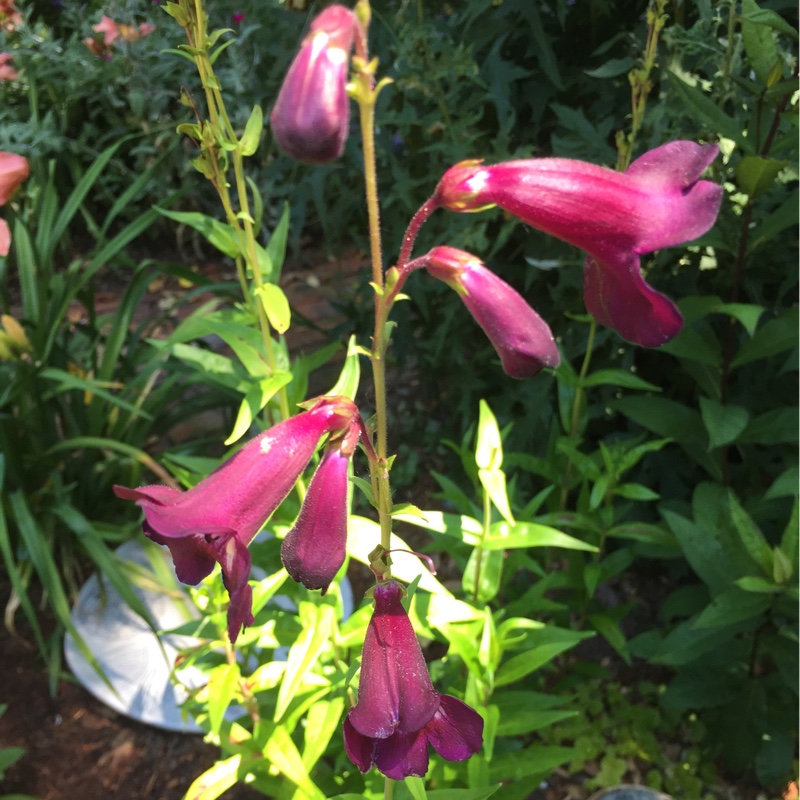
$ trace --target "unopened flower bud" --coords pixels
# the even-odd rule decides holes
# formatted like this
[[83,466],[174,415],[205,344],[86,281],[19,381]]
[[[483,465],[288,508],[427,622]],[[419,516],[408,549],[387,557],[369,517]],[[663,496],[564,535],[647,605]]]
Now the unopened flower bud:
[[446,246],[432,248],[426,258],[428,273],[447,283],[457,291],[465,305],[491,341],[500,358],[505,372],[513,378],[533,377],[544,367],[554,368],[559,364],[560,355],[549,327],[516,290],[489,270],[479,259],[467,252]]
[[281,550],[281,557],[285,567],[292,578],[309,589],[321,589],[323,594],[344,562],[346,550],[348,508],[348,466],[359,437],[359,419],[354,417],[345,436],[329,443],[308,488],[300,513],[293,527],[285,537]]
[[312,23],[310,32],[305,38],[284,80],[270,116],[274,137],[281,150],[291,157],[307,163],[323,164],[335,160],[343,151],[349,124],[349,99],[346,88],[349,66],[349,56],[358,23],[353,13],[340,4],[327,7]]

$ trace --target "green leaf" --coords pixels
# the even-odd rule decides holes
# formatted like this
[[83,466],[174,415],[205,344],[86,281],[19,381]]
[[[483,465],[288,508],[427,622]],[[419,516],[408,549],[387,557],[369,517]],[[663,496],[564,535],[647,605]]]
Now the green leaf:
[[277,696],[274,720],[280,722],[309,672],[315,665],[323,648],[331,635],[335,612],[334,608],[329,605],[318,606],[308,602],[301,602],[298,611],[303,630],[290,649],[285,673]]
[[757,15],[760,10],[755,0],[742,0],[742,12],[741,29],[742,41],[748,61],[760,82],[766,86],[770,85],[769,77],[772,69],[776,64],[780,64],[782,59],[778,52],[775,36],[772,29],[768,26],[752,20],[748,13]]
[[495,677],[495,687],[500,687],[517,681],[535,671],[551,661],[563,652],[577,645],[580,641],[593,635],[591,632],[578,632],[548,627],[540,631],[547,637],[555,640],[538,643],[534,637],[532,646],[521,653],[512,657],[500,665]]
[[511,708],[502,711],[497,733],[502,736],[518,736],[532,732],[578,715],[579,711],[569,710],[531,710],[515,708]]
[[242,136],[239,143],[241,154],[246,157],[254,154],[258,148],[263,127],[263,111],[259,105],[255,105],[247,122]]
[[726,591],[714,597],[708,607],[702,611],[698,618],[694,622],[693,627],[697,629],[722,628],[760,615],[765,612],[772,602],[771,597],[758,593],[747,592],[737,587],[732,587]]
[[318,700],[309,710],[306,720],[304,742],[304,748],[302,756],[305,769],[310,772],[319,760],[323,756],[332,737],[337,730],[344,710],[344,697],[340,696],[329,699]]
[[636,483],[623,483],[614,488],[613,494],[624,498],[642,502],[647,502],[659,499],[660,495],[644,485]]
[[776,478],[764,494],[764,500],[776,499],[782,497],[796,497],[798,494],[798,486],[800,486],[800,470],[797,465],[789,467]]
[[534,3],[524,3],[520,9],[530,25],[532,37],[535,44],[533,51],[544,73],[557,89],[562,89],[563,85],[558,66],[558,61],[553,50],[550,37],[543,27],[538,5]]
[[404,779],[407,788],[413,800],[427,800],[424,780],[418,777],[410,776]]
[[475,454],[475,460],[478,468],[485,470],[498,470],[502,467],[503,459],[503,451],[501,435],[496,419],[486,401],[481,399],[479,403],[479,414]]
[[780,207],[757,223],[750,233],[747,251],[749,253],[766,243],[773,240],[776,235],[787,228],[797,226],[798,212],[798,202],[800,198],[800,191],[795,190]]
[[215,800],[228,790],[237,784],[242,758],[241,753],[217,762],[194,780],[184,796],[183,800]]
[[707,128],[737,143],[742,150],[746,153],[752,154],[754,149],[751,141],[743,135],[742,127],[737,120],[727,115],[711,98],[695,85],[691,85],[673,72],[667,72],[670,85],[689,113],[704,123]]
[[731,363],[731,367],[738,367],[756,360],[769,357],[797,347],[798,338],[797,334],[800,318],[797,307],[788,310],[775,319],[770,320],[757,330],[753,337],[741,347]]
[[241,255],[241,251],[234,228],[200,212],[177,212],[155,206],[155,210],[162,215],[179,223],[187,225],[201,233],[211,245],[227,256],[235,258]]
[[747,156],[740,161],[735,170],[736,178],[740,188],[752,199],[756,199],[766,193],[771,188],[780,172],[787,166],[787,162],[774,159],[770,159],[759,156]]
[[72,621],[70,605],[60,570],[57,564],[48,538],[33,515],[25,495],[21,490],[6,495],[11,509],[18,533],[32,563],[43,589],[47,592],[49,605],[61,625],[70,633],[78,650],[112,692],[116,695],[117,691]]
[[[487,603],[494,599],[499,592],[502,578],[504,555],[502,550],[491,551],[475,547],[472,552],[463,573],[462,580],[462,587],[466,595],[481,603]],[[479,582],[477,586],[475,582],[476,570],[479,575]],[[480,560],[480,567],[477,566]]]
[[582,385],[586,387],[605,385],[617,386],[632,389],[662,392],[661,387],[644,380],[633,373],[629,371],[620,369],[600,369],[581,380]]
[[590,623],[606,640],[627,664],[631,665],[631,657],[628,651],[627,640],[620,627],[616,621],[606,614],[592,614],[587,617]]
[[285,294],[279,286],[273,283],[264,283],[256,289],[254,293],[261,301],[262,306],[272,327],[280,334],[286,333],[291,323],[291,310]]
[[[25,748],[19,747],[2,747],[0,750],[0,778],[2,778],[4,771],[19,760],[27,752]],[[4,800],[7,798],[7,795],[3,795]]]
[[711,531],[703,529],[692,521],[670,510],[661,509],[662,515],[678,541],[690,566],[709,587],[712,594],[716,595],[728,588],[735,575],[732,566],[719,541]]
[[749,22],[770,27],[780,32],[788,35],[796,40],[798,39],[798,31],[788,22],[776,12],[770,9],[765,9],[759,8],[755,2],[749,1],[743,2],[741,14],[743,19]]
[[607,61],[599,67],[591,70],[584,70],[585,74],[591,77],[600,78],[609,78],[616,77],[629,72],[631,68],[635,66],[635,61],[629,55],[622,58],[611,59]]
[[290,215],[289,203],[284,203],[284,207],[280,220],[270,236],[266,249],[268,255],[272,265],[273,273],[270,280],[277,282],[280,277],[284,262],[287,246]]
[[710,309],[709,313],[718,313],[732,316],[744,326],[748,334],[752,337],[757,329],[758,323],[763,315],[765,308],[756,304],[734,303],[721,303]]
[[396,518],[417,527],[421,527],[436,533],[450,536],[474,547],[479,543],[482,531],[481,523],[472,517],[464,515],[450,514],[437,511],[424,510],[420,513],[406,514],[397,514]]
[[671,547],[675,547],[677,544],[675,537],[668,531],[661,527],[646,523],[635,522],[633,523],[624,523],[614,527],[609,530],[606,535],[609,537],[636,541],[648,544]]
[[507,492],[506,483],[506,477],[503,471],[499,469],[478,469],[478,475],[479,481],[494,505],[509,525],[514,525],[515,521],[510,508]]
[[766,577],[773,577],[773,557],[771,549],[758,526],[742,506],[732,491],[728,491],[728,506],[731,518],[740,542],[756,567],[760,568]]
[[501,784],[498,783],[490,786],[465,789],[440,789],[429,791],[427,794],[428,800],[486,800],[500,788]]
[[798,539],[800,535],[800,524],[798,524],[799,506],[798,499],[795,498],[791,515],[782,534],[781,541],[779,546],[781,550],[789,559],[793,570],[797,568],[798,558]]
[[735,580],[735,585],[746,592],[773,594],[781,591],[781,587],[763,578],[755,576],[746,576]]
[[779,407],[766,412],[754,418],[737,440],[741,444],[754,444],[771,445],[787,443],[794,443],[798,441],[798,409],[789,407]]
[[565,549],[580,550],[591,552],[597,552],[597,547],[546,525],[530,522],[517,522],[514,526],[510,526],[505,522],[497,522],[490,527],[488,535],[482,543],[483,548],[487,550],[501,550],[534,547],[560,547]]
[[259,380],[251,385],[241,404],[231,433],[225,441],[225,445],[232,445],[248,432],[254,420],[261,411],[278,391],[289,383],[292,379],[292,374],[288,372],[279,372],[268,378]]
[[239,666],[235,663],[231,664],[225,663],[213,668],[209,675],[207,691],[208,691],[208,706],[209,724],[213,733],[218,735],[227,710],[236,693],[240,676]]
[[524,750],[519,750],[494,757],[490,766],[490,775],[493,780],[519,780],[533,776],[547,776],[558,766],[569,761],[575,757],[576,753],[574,748],[551,746],[544,746],[537,743]]
[[[62,393],[76,390],[102,398],[112,405],[126,410],[136,417],[140,417],[144,419],[152,419],[151,415],[135,405],[124,400],[108,391],[100,381],[87,378],[83,378],[63,370],[53,367],[47,367],[40,371],[41,377],[54,382],[56,386],[44,393],[40,399],[50,399]],[[115,384],[105,381],[105,387],[117,388]]]
[[310,800],[325,800],[325,796],[311,780],[305,767],[302,759],[291,737],[286,728],[277,724],[272,731],[263,749],[263,754],[279,772],[284,775],[296,785],[303,795]]
[[716,448],[735,441],[748,425],[749,415],[745,408],[735,405],[725,405],[706,397],[701,397],[699,401],[701,411],[701,415],[709,437],[709,448]]
[[361,348],[357,345],[355,334],[352,334],[348,342],[347,353],[342,369],[336,382],[329,392],[325,393],[331,396],[343,396],[354,400],[359,387],[360,379],[360,364]]

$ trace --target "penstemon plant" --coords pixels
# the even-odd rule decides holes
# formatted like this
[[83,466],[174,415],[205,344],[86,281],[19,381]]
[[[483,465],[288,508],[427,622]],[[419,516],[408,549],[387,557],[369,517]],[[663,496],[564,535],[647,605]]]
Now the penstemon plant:
[[[198,482],[178,463],[187,491],[168,484],[114,490],[144,509],[144,535],[169,548],[179,580],[198,587],[194,596],[212,619],[186,630],[206,640],[186,657],[210,672],[208,684],[192,691],[188,706],[229,756],[194,784],[188,796],[213,798],[240,779],[275,797],[393,796],[396,780],[417,800],[426,795],[424,777],[436,791],[466,784],[463,797],[479,800],[498,790],[507,799],[527,796],[531,781],[570,757],[569,748],[525,747],[510,739],[567,716],[559,698],[526,689],[508,690],[586,636],[487,606],[498,594],[505,552],[535,547],[597,549],[535,520],[535,506],[519,521],[509,505],[502,463],[502,436],[488,406],[482,403],[474,464],[482,489],[482,508],[473,516],[443,515],[393,502],[386,363],[393,327],[391,316],[409,277],[419,269],[454,289],[495,348],[505,373],[520,380],[559,366],[561,353],[549,327],[520,294],[472,254],[447,243],[414,255],[419,229],[436,210],[469,213],[498,207],[521,221],[586,251],[584,285],[585,305],[596,321],[636,344],[655,348],[674,338],[683,324],[677,305],[646,283],[639,268],[641,255],[695,239],[714,226],[723,188],[701,177],[719,152],[716,145],[673,140],[639,157],[620,171],[564,158],[534,158],[487,165],[478,160],[462,161],[445,172],[409,223],[397,257],[387,270],[383,254],[374,132],[376,100],[391,80],[378,77],[378,62],[369,53],[370,5],[362,0],[352,9],[332,4],[314,19],[273,106],[269,122],[276,142],[287,155],[304,163],[328,163],[341,155],[349,129],[350,100],[358,107],[362,140],[375,326],[369,349],[351,345],[342,375],[331,393],[306,399],[307,375],[320,359],[290,361],[283,337],[292,316],[277,283],[286,230],[278,228],[264,247],[258,240],[263,205],[257,187],[245,177],[244,160],[255,153],[262,134],[263,112],[256,106],[241,136],[230,122],[213,64],[226,46],[224,31],[208,32],[203,0],[178,0],[164,9],[184,28],[189,43],[177,50],[197,63],[209,118],[204,119],[193,97],[183,96],[198,118],[179,127],[200,149],[194,165],[216,188],[225,213],[224,224],[199,214],[164,212],[197,229],[236,262],[244,303],[233,310],[213,310],[183,325],[165,347],[206,369],[212,363],[184,345],[192,335],[216,331],[240,359],[233,385],[244,397],[229,445],[257,424],[265,429]],[[467,547],[462,601],[415,561],[392,529],[401,518],[450,538],[461,560]],[[349,555],[368,565],[374,578],[369,605],[343,620],[340,583]],[[414,630],[449,642],[451,655],[430,665],[436,679],[461,697],[436,691]],[[375,406],[367,416],[356,403],[360,354],[370,359]],[[357,486],[372,507],[377,522],[351,513],[350,486]],[[267,605],[280,589],[297,605],[294,615]],[[357,451],[367,457],[369,482],[352,474]],[[218,563],[228,600],[206,580]],[[268,531],[278,538],[283,568],[276,569],[277,544],[259,535],[269,519]],[[321,443],[321,454],[308,486],[302,476]],[[253,567],[268,571],[263,580],[250,580]],[[288,644],[285,661],[267,656]],[[352,687],[361,648],[360,679]]]

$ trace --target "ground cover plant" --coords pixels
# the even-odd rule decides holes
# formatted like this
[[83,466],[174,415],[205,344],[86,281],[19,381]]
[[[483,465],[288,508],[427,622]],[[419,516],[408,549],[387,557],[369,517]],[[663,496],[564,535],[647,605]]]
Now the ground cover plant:
[[[796,33],[779,4],[652,4],[642,17],[639,40],[615,36],[607,14],[614,4],[594,3],[590,78],[608,89],[590,100],[583,71],[562,66],[553,30],[576,26],[574,6],[472,3],[404,19],[395,44],[404,61],[394,87],[385,75],[383,7],[334,5],[313,14],[279,90],[246,110],[229,100],[224,64],[240,43],[227,28],[208,28],[211,9],[183,0],[164,6],[173,21],[172,58],[197,70],[181,97],[193,116],[179,125],[196,171],[216,193],[223,217],[160,199],[155,215],[190,228],[235,263],[241,297],[187,318],[165,341],[148,341],[148,356],[236,396],[240,405],[226,445],[248,441],[222,462],[167,452],[156,485],[138,486],[102,465],[103,484],[145,509],[144,534],[169,548],[179,578],[192,586],[202,622],[182,629],[202,640],[185,658],[209,675],[187,704],[224,756],[188,790],[188,797],[216,797],[241,780],[270,796],[524,797],[559,765],[599,763],[585,786],[599,787],[631,775],[677,795],[716,795],[721,770],[778,795],[796,768],[797,642],[796,279],[788,253],[796,253]],[[308,399],[309,380],[336,348],[290,357],[284,338],[293,314],[278,283],[297,214],[273,200],[290,196],[290,182],[266,183],[258,172],[266,126],[287,157],[323,165],[310,172],[276,156],[272,174],[306,175],[323,232],[365,215],[353,202],[325,209],[329,180],[341,191],[352,185],[341,174],[362,153],[366,188],[372,324],[349,343],[340,378],[324,395]],[[393,452],[406,397],[387,376],[394,342],[400,363],[445,376],[441,394],[404,430],[440,431],[453,458],[439,454],[437,502],[403,503],[395,475],[420,477]],[[637,686],[652,714],[638,717],[608,683],[617,668],[643,664],[664,687]],[[687,737],[687,770],[673,775],[652,742],[667,726]],[[369,598],[346,616],[341,580],[353,559]],[[30,335],[9,315],[3,318],[8,351],[20,366]],[[484,95],[464,91],[482,46],[493,60]],[[29,490],[11,495],[12,520],[24,532]],[[576,683],[603,680],[604,707],[598,707]],[[473,45],[449,50],[441,41],[471,28]],[[432,97],[430,118],[414,115],[414,92]],[[22,267],[28,235],[16,224],[10,232]],[[226,356],[197,344],[212,333],[231,349]],[[529,72],[541,78],[531,101],[519,98]],[[576,88],[572,108],[551,100],[567,86]],[[126,386],[149,380],[147,367],[135,366]],[[520,131],[553,149],[534,155]],[[510,60],[530,51],[537,57],[516,70]],[[397,530],[425,551],[412,556]],[[32,299],[21,322],[34,332]],[[511,265],[527,262],[526,287]],[[593,641],[606,661],[584,657]],[[424,660],[415,634],[431,642]],[[525,19],[528,38],[508,23]],[[360,377],[368,359],[373,385]]]

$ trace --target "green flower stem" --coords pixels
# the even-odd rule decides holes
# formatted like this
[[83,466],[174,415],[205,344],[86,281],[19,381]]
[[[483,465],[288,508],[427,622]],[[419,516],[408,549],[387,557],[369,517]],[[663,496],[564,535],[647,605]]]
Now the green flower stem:
[[482,567],[482,562],[484,553],[483,544],[488,534],[491,523],[492,509],[490,496],[487,490],[483,487],[483,520],[481,533],[479,542],[476,549],[478,555],[475,566],[473,600],[478,603],[479,589]]
[[365,58],[360,60],[360,66],[355,77],[355,88],[353,95],[359,106],[365,176],[365,185],[372,272],[372,282],[375,293],[375,325],[370,356],[371,360],[375,398],[376,437],[375,448],[377,459],[370,462],[371,478],[378,512],[381,535],[381,544],[386,550],[391,548],[391,518],[392,504],[388,465],[388,443],[386,397],[385,357],[389,341],[388,317],[395,295],[387,292],[383,271],[374,134],[374,111],[378,90],[374,84],[373,66]]
[[393,800],[394,789],[395,781],[389,777],[385,777],[384,784],[384,800]]
[[[584,392],[583,382],[589,371],[593,349],[593,344],[597,328],[597,320],[591,318],[586,350],[578,377],[578,384],[573,401],[570,424],[569,437],[574,440],[578,438],[578,428],[580,420],[580,411],[583,400]],[[559,506],[560,510],[564,510],[566,506],[573,465],[571,459],[567,464],[563,479]]]
[[656,61],[659,37],[667,19],[665,12],[667,0],[653,0],[647,12],[648,32],[641,66],[630,70],[629,79],[631,87],[631,131],[626,135],[621,132],[617,135],[618,158],[617,171],[625,171],[631,163],[638,133],[644,120],[647,100],[653,87],[651,76]]
[[[198,51],[194,58],[204,91],[213,129],[219,140],[226,140],[232,147],[234,179],[240,211],[240,216],[234,211],[227,185],[225,170],[220,164],[217,155],[216,142],[207,149],[213,166],[214,177],[213,182],[222,202],[227,222],[235,231],[241,252],[245,255],[245,262],[250,265],[254,285],[256,290],[264,284],[258,262],[254,223],[251,216],[243,165],[243,159],[234,128],[227,113],[219,82],[215,75],[207,47],[207,16],[204,11],[203,0],[194,0],[194,30],[186,29],[190,45]],[[236,266],[245,301],[259,322],[267,363],[273,373],[278,369],[269,323],[262,305],[249,289],[246,272],[240,258],[236,258]],[[282,387],[277,394],[282,419],[288,419],[291,415],[286,387]]]

